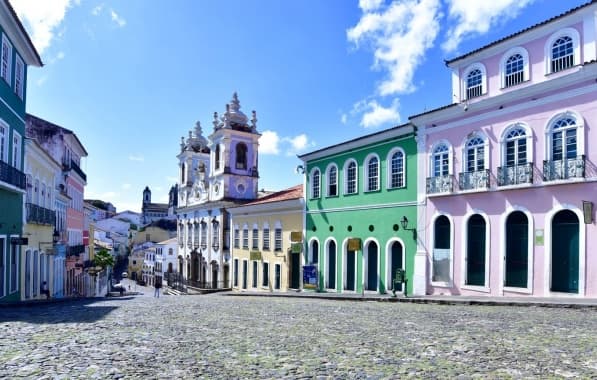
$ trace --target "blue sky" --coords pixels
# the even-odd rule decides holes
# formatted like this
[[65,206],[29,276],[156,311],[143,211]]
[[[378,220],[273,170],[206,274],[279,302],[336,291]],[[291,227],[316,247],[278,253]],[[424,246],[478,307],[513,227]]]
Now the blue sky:
[[300,154],[402,123],[411,115],[450,103],[450,74],[442,62],[587,2],[578,0],[405,0],[401,1],[365,0],[285,0],[150,0],[105,1],[85,0],[11,0],[46,65],[42,68],[30,68],[28,74],[27,111],[76,132],[89,154],[81,165],[88,178],[85,198],[97,198],[114,203],[119,210],[140,210],[142,189],[150,185],[153,202],[166,202],[169,188],[176,182],[180,139],[200,120],[205,136],[212,132],[213,111],[222,112],[236,90],[245,114],[256,109],[260,139],[260,188],[279,190],[302,182],[294,172]]

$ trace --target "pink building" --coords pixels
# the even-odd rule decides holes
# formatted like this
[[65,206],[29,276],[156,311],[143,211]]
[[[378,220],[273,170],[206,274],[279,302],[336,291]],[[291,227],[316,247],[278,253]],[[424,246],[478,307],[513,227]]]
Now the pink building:
[[452,73],[452,95],[455,103],[409,118],[419,131],[419,198],[422,212],[418,228],[425,259],[418,262],[414,279],[423,279],[420,292],[431,294],[514,296],[526,295],[546,297],[565,296],[597,297],[597,230],[593,208],[597,198],[597,0],[584,5],[471,52],[446,62]]

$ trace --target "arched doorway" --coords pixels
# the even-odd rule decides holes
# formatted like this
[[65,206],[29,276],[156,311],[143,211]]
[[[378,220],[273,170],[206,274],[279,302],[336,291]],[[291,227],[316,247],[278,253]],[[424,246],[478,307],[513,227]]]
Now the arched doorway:
[[331,240],[328,244],[327,252],[326,273],[326,289],[336,289],[336,260],[337,250],[335,241]]
[[348,250],[348,246],[346,246],[346,250],[344,254],[344,290],[349,291],[356,291],[356,275],[357,265],[356,261],[357,255],[357,251],[352,251]]
[[378,269],[377,271],[378,263],[378,246],[376,242],[372,241],[367,244],[367,247],[364,259],[365,282],[366,290],[377,291],[378,285]]
[[551,291],[557,292],[574,293],[578,293],[579,289],[579,258],[580,254],[579,249],[579,220],[576,214],[569,210],[563,210],[556,213],[552,220],[551,268]]
[[395,290],[399,292],[403,292],[403,284],[401,283],[394,284],[393,280],[396,274],[397,269],[404,269],[403,260],[403,247],[401,243],[396,241],[391,244],[389,255],[389,261],[388,266],[389,270],[388,275],[388,281],[386,286],[388,291],[393,290],[395,285],[396,286]]
[[198,281],[199,279],[199,267],[200,263],[199,256],[195,250],[191,254],[191,263],[192,261],[191,268],[191,281]]
[[527,217],[522,211],[514,211],[507,217],[506,224],[506,240],[505,263],[505,276],[504,285],[507,287],[513,287],[526,288],[528,285],[528,238],[529,222]]
[[441,215],[435,220],[434,227],[434,241],[432,269],[432,281],[435,282],[450,283],[452,278],[452,266],[451,262],[452,258],[451,237],[451,225],[447,216]]
[[467,234],[466,271],[465,284],[475,286],[485,286],[486,272],[486,223],[484,218],[480,214],[475,214],[470,217],[467,224]]

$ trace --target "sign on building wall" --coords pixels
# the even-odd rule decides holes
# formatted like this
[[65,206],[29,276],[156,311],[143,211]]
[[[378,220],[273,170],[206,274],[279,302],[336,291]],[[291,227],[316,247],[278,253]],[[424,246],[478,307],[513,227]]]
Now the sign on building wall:
[[292,231],[290,237],[291,242],[302,242],[303,238],[302,233],[301,231]]
[[262,258],[261,251],[250,251],[250,260],[261,260]]
[[350,238],[352,239],[348,239],[348,250],[351,251],[357,251],[361,249],[361,239],[359,238]]
[[308,266],[303,266],[303,288],[306,289],[313,289],[313,290],[317,289],[317,267],[313,265],[306,265]]

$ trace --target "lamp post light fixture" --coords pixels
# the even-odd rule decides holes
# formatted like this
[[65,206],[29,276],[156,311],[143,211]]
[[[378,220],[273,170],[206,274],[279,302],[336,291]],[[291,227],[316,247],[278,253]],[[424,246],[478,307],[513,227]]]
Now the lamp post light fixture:
[[404,230],[407,231],[409,230],[413,232],[413,240],[417,240],[417,233],[416,228],[408,228],[408,218],[405,216],[403,216],[401,220],[401,225]]

